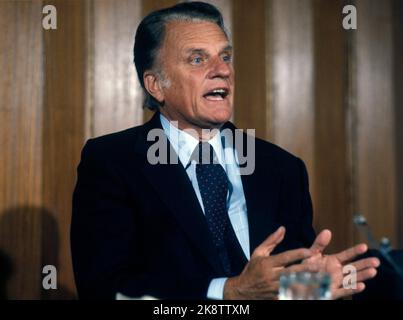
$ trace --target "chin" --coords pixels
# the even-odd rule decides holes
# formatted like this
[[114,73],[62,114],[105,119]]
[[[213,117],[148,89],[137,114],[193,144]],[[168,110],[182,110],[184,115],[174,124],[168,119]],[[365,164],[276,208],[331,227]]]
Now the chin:
[[232,110],[230,109],[221,109],[219,110],[218,110],[206,117],[206,118],[208,121],[210,123],[215,127],[221,126],[222,125],[231,119],[232,114]]

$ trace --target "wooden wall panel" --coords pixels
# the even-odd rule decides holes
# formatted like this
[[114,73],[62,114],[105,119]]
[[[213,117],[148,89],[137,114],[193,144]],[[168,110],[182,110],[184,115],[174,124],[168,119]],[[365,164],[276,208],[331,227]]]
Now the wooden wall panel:
[[97,0],[90,3],[89,30],[89,52],[88,59],[89,63],[88,74],[88,104],[86,109],[90,111],[87,120],[87,130],[90,136],[97,136],[128,128],[143,123],[142,94],[133,63],[133,48],[135,32],[141,17],[141,1],[120,0],[116,1],[106,0]]
[[265,46],[266,34],[266,1],[262,0],[257,0],[250,2],[239,0],[233,0],[233,30],[235,81],[235,106],[234,119],[237,126],[244,129],[256,129],[256,137],[266,138],[268,134],[267,104],[266,72],[265,66],[266,58],[266,50]]
[[142,15],[143,17],[152,12],[153,11],[164,8],[172,6],[181,1],[177,0],[142,0]]
[[272,141],[282,147],[303,159],[307,167],[310,179],[310,186],[312,197],[316,200],[315,190],[314,149],[314,56],[313,23],[312,2],[308,0],[301,1],[297,0],[282,1],[278,0],[272,0],[270,3],[268,28],[270,32],[269,66],[272,68],[270,94],[271,111]]
[[233,22],[232,24],[233,15],[233,11],[232,9],[233,5],[233,1],[231,0],[205,0],[204,2],[210,3],[218,8],[222,14],[224,19],[224,23],[226,27],[230,37],[232,38],[232,28]]
[[40,295],[41,263],[41,217],[37,208],[41,205],[42,196],[41,191],[42,176],[41,163],[42,112],[43,64],[43,51],[41,27],[41,1],[18,2],[12,1],[0,1],[0,8],[0,134],[0,298],[22,299],[34,299]]
[[271,59],[272,69],[272,104],[273,140],[282,147],[302,158],[306,163],[312,178],[313,169],[313,123],[314,119],[313,94],[313,46],[311,1],[307,0],[301,1],[295,0],[285,1],[275,0],[271,2],[270,19],[272,45]]
[[397,202],[397,224],[396,222],[398,242],[397,245],[400,249],[403,249],[403,125],[403,57],[403,1],[395,0],[392,3],[393,21],[394,25],[393,34],[394,50],[393,54],[394,86],[394,97],[395,127],[394,125],[396,137],[395,144],[396,152],[397,188],[396,192]]
[[315,194],[315,226],[318,231],[328,227],[332,232],[333,237],[329,250],[334,252],[341,250],[353,244],[352,203],[350,161],[349,148],[346,98],[348,93],[348,70],[347,32],[342,28],[340,15],[344,4],[344,0],[327,2],[316,0],[313,2],[314,20],[314,67],[315,71],[314,84],[314,101],[315,109],[313,114],[314,118],[314,175],[316,188],[311,191]]
[[396,244],[396,209],[397,196],[396,191],[397,182],[396,177],[395,138],[393,79],[393,59],[392,14],[391,1],[365,0],[367,1],[357,1],[358,23],[356,49],[357,73],[357,115],[358,119],[357,136],[357,191],[358,211],[368,218],[369,222],[373,227],[376,238],[387,236],[391,238],[393,244]]
[[[58,0],[50,2],[57,7],[58,19],[58,25],[57,30],[44,31],[46,61],[45,66],[45,83],[43,119],[43,158],[42,162],[43,174],[43,205],[48,213],[49,220],[44,227],[48,228],[43,231],[44,243],[47,243],[47,249],[43,254],[43,264],[57,264],[58,272],[58,290],[43,292],[45,298],[71,298],[75,290],[71,263],[69,234],[70,228],[72,192],[75,184],[76,168],[79,161],[84,138],[86,91],[86,57],[87,53],[86,12],[87,2]],[[57,258],[55,262],[55,251]]]

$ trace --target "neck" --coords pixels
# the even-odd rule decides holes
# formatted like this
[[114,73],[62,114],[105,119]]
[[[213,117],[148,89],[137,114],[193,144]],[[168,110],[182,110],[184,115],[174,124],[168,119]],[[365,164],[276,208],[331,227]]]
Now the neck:
[[190,123],[180,121],[169,116],[169,114],[160,111],[161,113],[169,122],[180,130],[184,131],[192,136],[196,139],[203,142],[206,142],[213,138],[216,134],[218,134],[220,129],[222,125],[201,127]]

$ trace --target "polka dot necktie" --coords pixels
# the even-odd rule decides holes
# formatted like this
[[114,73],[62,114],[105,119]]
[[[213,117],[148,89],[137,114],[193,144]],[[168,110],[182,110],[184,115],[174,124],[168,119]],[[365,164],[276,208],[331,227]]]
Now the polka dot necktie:
[[195,151],[197,160],[196,169],[196,174],[199,188],[204,207],[205,215],[210,232],[226,274],[228,275],[232,274],[231,269],[231,260],[227,248],[228,242],[226,238],[232,228],[227,211],[228,178],[224,169],[219,163],[214,162],[214,157],[215,153],[213,148],[209,143],[205,142],[199,144]]

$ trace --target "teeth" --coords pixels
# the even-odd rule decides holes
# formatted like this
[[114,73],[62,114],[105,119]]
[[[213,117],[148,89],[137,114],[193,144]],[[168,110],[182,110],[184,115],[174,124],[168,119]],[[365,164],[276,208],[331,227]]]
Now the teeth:
[[223,89],[216,89],[212,91],[215,93],[224,94],[225,92],[225,90]]
[[222,88],[220,89],[214,89],[208,93],[203,96],[207,99],[213,101],[220,101],[225,99],[225,98],[228,94],[228,90]]

